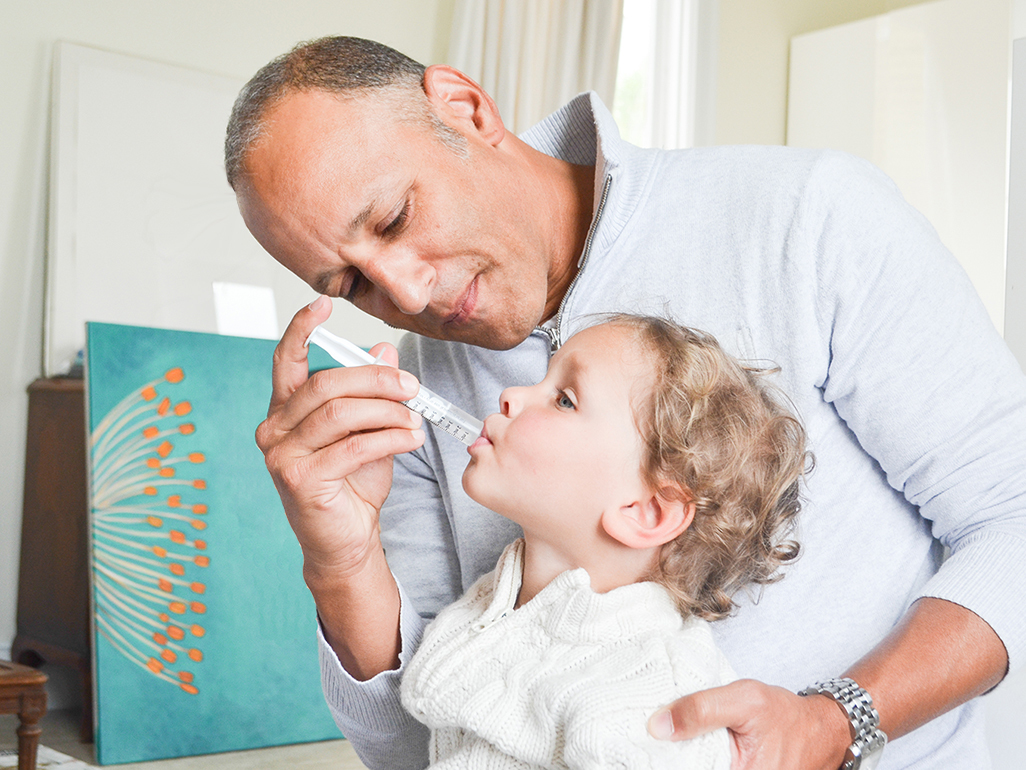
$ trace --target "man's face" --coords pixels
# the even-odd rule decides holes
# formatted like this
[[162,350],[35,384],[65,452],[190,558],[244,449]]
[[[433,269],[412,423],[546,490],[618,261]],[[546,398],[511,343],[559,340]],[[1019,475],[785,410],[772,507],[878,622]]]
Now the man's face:
[[546,300],[550,245],[523,205],[526,192],[505,153],[458,124],[468,141],[466,158],[443,146],[426,120],[398,120],[389,97],[343,98],[315,91],[293,94],[271,110],[265,121],[265,133],[251,149],[238,193],[239,207],[250,231],[272,256],[322,294],[344,298],[390,325],[434,337],[503,350],[519,344],[543,318]]
[[482,435],[469,449],[471,460],[463,475],[463,487],[473,499],[521,525],[533,537],[566,543],[586,527],[597,526],[602,513],[610,507],[621,507],[643,498],[646,487],[641,471],[644,447],[634,419],[633,402],[652,388],[653,368],[637,351],[633,333],[615,324],[602,324],[577,333],[553,356],[546,376],[538,385],[505,389],[500,398],[500,411],[486,418]]

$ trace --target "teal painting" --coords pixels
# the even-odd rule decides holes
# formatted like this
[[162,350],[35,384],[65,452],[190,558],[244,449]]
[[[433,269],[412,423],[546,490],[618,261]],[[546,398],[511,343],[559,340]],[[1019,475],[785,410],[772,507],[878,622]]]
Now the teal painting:
[[[302,579],[302,557],[254,439],[254,431],[266,414],[271,388],[272,341],[91,322],[87,329],[87,392],[90,453],[91,558],[95,654],[94,667],[97,760],[104,765],[341,738],[322,697],[319,677],[315,607]],[[312,364],[321,369],[332,364],[314,349]]]

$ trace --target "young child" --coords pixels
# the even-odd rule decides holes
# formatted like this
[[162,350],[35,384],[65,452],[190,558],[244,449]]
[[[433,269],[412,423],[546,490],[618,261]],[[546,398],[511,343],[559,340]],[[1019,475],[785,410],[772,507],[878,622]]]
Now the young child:
[[506,389],[500,397],[500,411],[487,418],[481,438],[472,445],[462,485],[473,499],[521,525],[524,536],[505,549],[497,567],[431,623],[402,681],[403,704],[430,728],[433,768],[730,768],[730,747],[725,729],[682,744],[657,741],[646,733],[647,718],[660,706],[691,692],[727,683],[737,677],[714,644],[708,622],[730,614],[733,594],[746,585],[773,582],[781,565],[797,557],[798,544],[784,539],[799,509],[798,485],[806,460],[804,430],[760,381],[762,372],[745,367],[723,352],[712,337],[654,317],[614,316],[573,336],[552,358],[545,380],[535,386]]

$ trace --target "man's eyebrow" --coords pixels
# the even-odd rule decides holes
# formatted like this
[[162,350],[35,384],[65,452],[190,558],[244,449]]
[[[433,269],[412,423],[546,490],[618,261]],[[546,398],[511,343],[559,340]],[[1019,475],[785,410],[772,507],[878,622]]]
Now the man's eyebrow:
[[327,294],[332,279],[335,273],[332,271],[327,271],[318,275],[315,279],[313,285],[314,290],[319,294]]
[[351,222],[347,232],[351,235],[364,226],[364,225],[371,216],[378,205],[377,199],[370,201],[367,206],[356,215]]

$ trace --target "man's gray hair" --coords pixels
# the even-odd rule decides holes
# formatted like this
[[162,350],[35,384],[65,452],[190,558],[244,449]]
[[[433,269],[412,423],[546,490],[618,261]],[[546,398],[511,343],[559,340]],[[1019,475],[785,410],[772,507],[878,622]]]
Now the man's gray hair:
[[342,36],[323,38],[299,44],[289,52],[268,63],[244,86],[234,104],[227,128],[225,143],[225,169],[229,184],[235,189],[245,170],[246,155],[263,132],[264,119],[270,109],[291,93],[316,90],[347,96],[362,96],[374,91],[405,92],[404,98],[395,100],[400,107],[398,119],[423,119],[431,123],[439,140],[459,154],[465,154],[465,138],[441,121],[430,107],[423,91],[424,66],[392,48],[370,40]]

